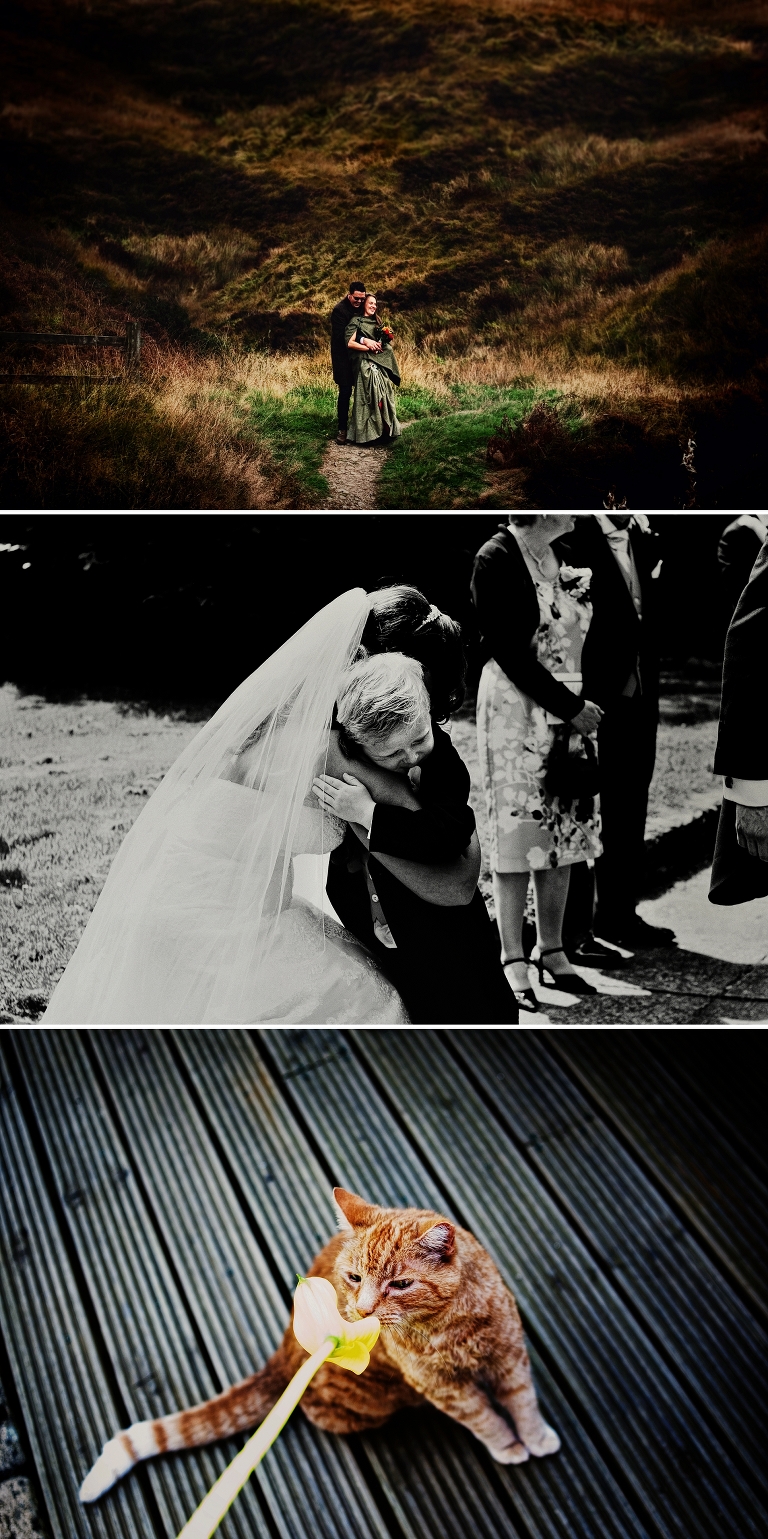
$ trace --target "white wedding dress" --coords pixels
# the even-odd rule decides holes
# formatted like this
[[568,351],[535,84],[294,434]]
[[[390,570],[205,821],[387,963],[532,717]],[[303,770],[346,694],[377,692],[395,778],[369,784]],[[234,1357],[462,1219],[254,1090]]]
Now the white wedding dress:
[[[153,868],[151,886],[133,892],[134,913],[126,912],[128,943],[113,964],[111,982],[121,1019],[111,1024],[172,1024],[349,1025],[397,1025],[409,1022],[400,997],[362,945],[337,921],[286,883],[275,924],[274,906],[267,917],[242,902],[237,867],[250,847],[249,824],[262,814],[259,793],[225,779],[217,779],[192,792],[170,815],[160,858]],[[317,867],[312,884],[316,891],[322,878],[323,855],[343,842],[345,824],[306,805],[301,808],[292,851],[308,877],[306,856]],[[231,970],[238,969],[239,1020],[233,1022],[229,1006],[219,1015],[221,955],[228,957]],[[65,978],[45,1018],[47,1023],[83,1020],[82,1012],[67,1016]],[[259,944],[258,930],[270,921],[271,935],[266,949]]]
[[324,897],[323,858],[343,841],[345,824],[320,812],[311,791],[313,778],[324,766],[334,702],[341,674],[355,653],[369,603],[363,590],[351,590],[318,613],[235,691],[176,761],[121,846],[85,932],[56,989],[44,1017],[45,1025],[401,1025],[409,1021],[399,996],[371,956],[337,920]]
[[[215,981],[222,942],[239,962],[249,954],[249,927],[258,920],[239,904],[232,904],[238,885],[232,878],[240,853],[249,848],[248,823],[260,814],[258,793],[220,778],[210,783],[171,816],[170,836],[164,850],[165,874],[155,888],[162,896],[157,908],[150,904],[144,910],[140,944],[145,964],[126,969],[141,982],[150,1018],[161,1001],[163,1022],[216,1021]],[[257,964],[252,979],[242,978],[243,1024],[400,1024],[408,1021],[398,995],[356,938],[287,883],[277,923],[266,953],[253,947]],[[293,857],[313,856],[319,869],[323,854],[342,843],[346,825],[306,804],[301,809],[293,846]],[[193,979],[194,993],[162,1001],[169,953],[176,958],[175,974]],[[142,1000],[134,999],[133,1019],[144,1019]],[[207,953],[213,960],[210,976],[201,964]]]

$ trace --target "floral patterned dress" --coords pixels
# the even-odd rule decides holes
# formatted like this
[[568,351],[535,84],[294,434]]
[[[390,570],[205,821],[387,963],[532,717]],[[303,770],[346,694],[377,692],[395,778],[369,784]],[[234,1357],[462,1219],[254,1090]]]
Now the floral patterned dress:
[[[557,720],[514,685],[492,658],[483,669],[477,700],[478,745],[491,832],[491,870],[502,873],[521,872],[591,861],[601,854],[599,804],[595,797],[591,815],[578,821],[573,806],[562,806],[546,792],[544,782]],[[593,614],[589,594],[590,570],[561,567],[553,582],[535,575],[541,622],[531,642],[539,662],[578,693],[580,686],[582,646]],[[581,735],[573,731],[569,750],[577,752],[582,743]]]

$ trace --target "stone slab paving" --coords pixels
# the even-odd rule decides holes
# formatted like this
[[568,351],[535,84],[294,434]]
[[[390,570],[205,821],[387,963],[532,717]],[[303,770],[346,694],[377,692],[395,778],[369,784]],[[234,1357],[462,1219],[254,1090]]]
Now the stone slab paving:
[[[637,953],[621,972],[610,974],[587,968],[578,969],[600,990],[596,998],[580,999],[535,986],[543,1009],[552,1025],[768,1025],[768,898],[732,907],[717,907],[708,903],[709,869],[676,883],[661,897],[640,903],[639,912],[651,924],[673,928],[677,937],[677,946]],[[542,1016],[531,1015],[521,1024],[538,1025]]]
[[3,1389],[0,1383],[0,1539],[44,1539],[45,1531],[39,1519],[34,1492],[26,1472],[26,1462],[16,1429],[5,1404]]
[[45,1531],[38,1518],[36,1504],[29,1480],[21,1475],[0,1482],[0,1539],[45,1539]]

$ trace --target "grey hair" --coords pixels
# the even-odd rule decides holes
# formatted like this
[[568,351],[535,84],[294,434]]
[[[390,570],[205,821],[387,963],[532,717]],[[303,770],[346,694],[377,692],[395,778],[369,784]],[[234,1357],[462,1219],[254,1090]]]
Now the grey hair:
[[359,742],[363,736],[381,740],[394,732],[411,728],[423,714],[430,715],[430,701],[420,662],[401,653],[388,652],[373,655],[359,661],[345,674],[338,694],[336,714],[339,724],[353,741]]

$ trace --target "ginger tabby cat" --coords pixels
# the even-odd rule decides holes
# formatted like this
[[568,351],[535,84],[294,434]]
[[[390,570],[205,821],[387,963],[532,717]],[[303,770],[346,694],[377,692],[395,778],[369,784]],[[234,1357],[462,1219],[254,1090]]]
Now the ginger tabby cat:
[[[358,1377],[328,1362],[319,1370],[300,1402],[307,1417],[325,1431],[344,1434],[380,1428],[399,1408],[430,1403],[470,1430],[500,1463],[513,1464],[556,1452],[561,1442],[539,1411],[517,1306],[488,1253],[470,1233],[429,1210],[381,1208],[338,1187],[334,1192],[342,1232],[326,1244],[307,1274],[327,1278],[336,1288],[341,1314],[351,1321],[375,1314],[383,1327],[368,1368]],[[108,1442],[81,1489],[81,1499],[92,1502],[144,1457],[213,1442],[260,1423],[306,1357],[289,1324],[282,1343],[262,1370],[203,1404],[156,1420],[137,1423]]]

